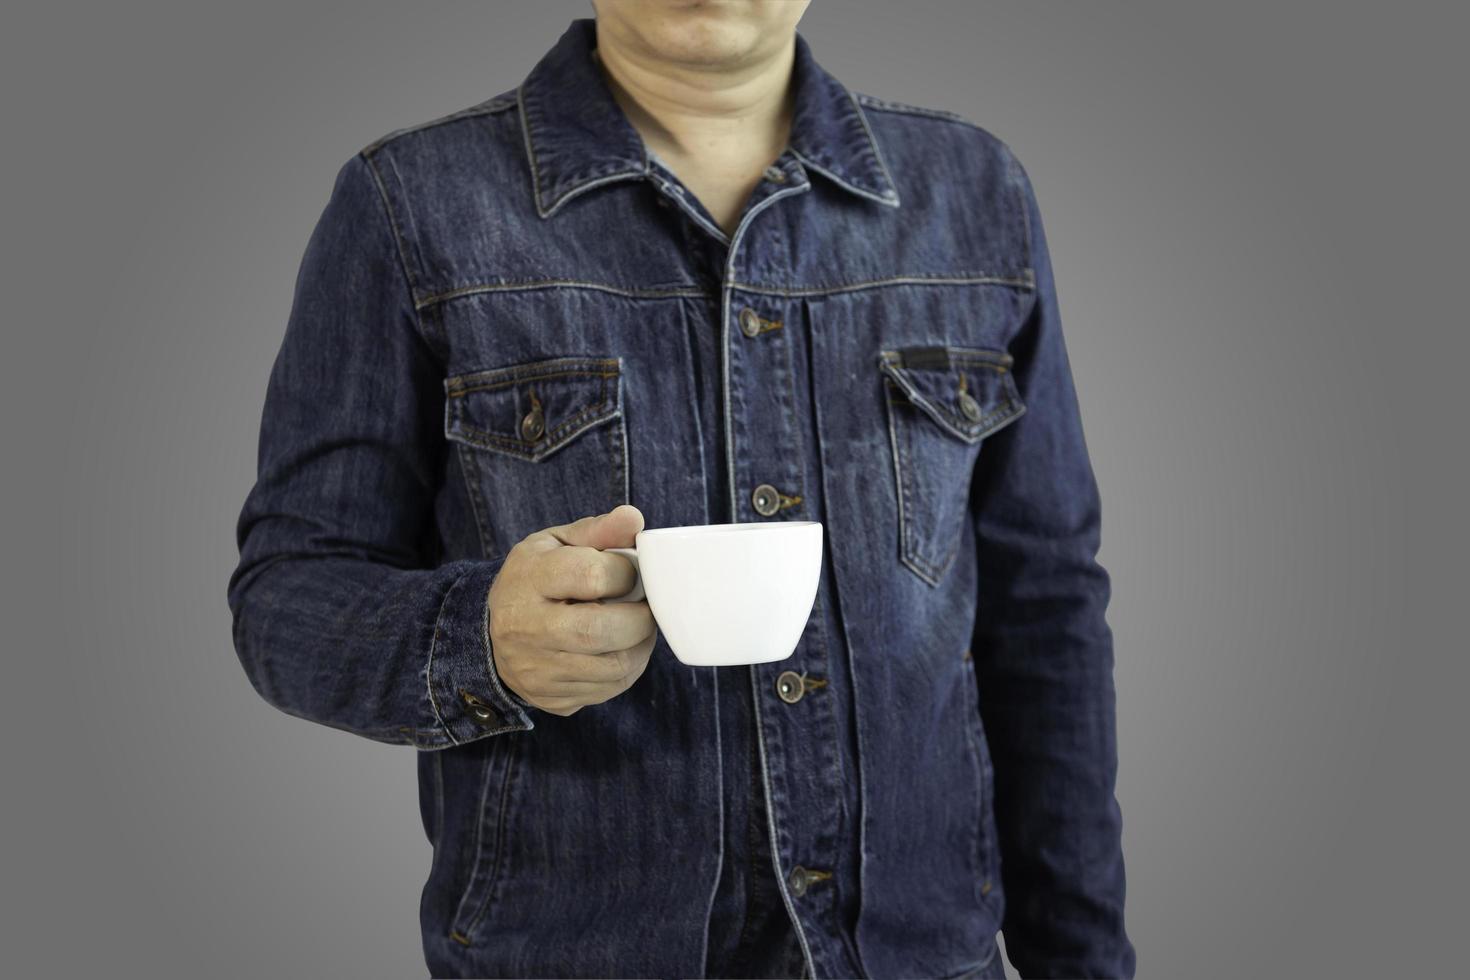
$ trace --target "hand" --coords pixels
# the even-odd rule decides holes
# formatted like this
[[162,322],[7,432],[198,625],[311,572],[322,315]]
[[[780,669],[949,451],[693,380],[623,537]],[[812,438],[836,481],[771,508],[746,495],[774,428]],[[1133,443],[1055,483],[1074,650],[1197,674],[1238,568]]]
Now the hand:
[[587,600],[624,595],[637,581],[632,562],[620,555],[603,553],[602,548],[633,546],[644,521],[638,508],[624,503],[607,513],[534,532],[512,546],[488,593],[492,656],[501,681],[527,702],[554,714],[569,716],[589,704],[602,703],[624,692],[643,674],[658,636],[647,601],[604,604]]

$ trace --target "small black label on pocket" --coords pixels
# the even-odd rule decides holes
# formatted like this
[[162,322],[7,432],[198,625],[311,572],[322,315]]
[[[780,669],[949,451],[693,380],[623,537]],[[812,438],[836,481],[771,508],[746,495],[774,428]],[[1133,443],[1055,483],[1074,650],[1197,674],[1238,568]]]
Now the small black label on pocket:
[[950,370],[951,365],[950,350],[943,346],[932,346],[930,347],[915,347],[903,348],[900,352],[903,367],[926,369]]

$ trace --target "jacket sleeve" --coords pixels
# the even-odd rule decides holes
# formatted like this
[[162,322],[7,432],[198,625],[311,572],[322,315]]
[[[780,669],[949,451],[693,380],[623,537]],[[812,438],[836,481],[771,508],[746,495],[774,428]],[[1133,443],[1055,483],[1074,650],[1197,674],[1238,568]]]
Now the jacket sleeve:
[[1012,346],[1014,378],[1027,409],[1023,419],[988,438],[976,464],[971,501],[981,582],[973,644],[982,718],[993,758],[995,810],[1006,906],[1002,927],[1009,958],[1024,977],[1132,977],[1136,956],[1124,928],[1125,873],[1121,847],[1121,813],[1115,797],[1116,745],[1112,634],[1104,615],[1110,596],[1110,576],[1098,562],[1101,508],[1064,341],[1050,260],[1033,187],[1009,149],[1005,155],[1035,278],[1031,304]]
[[440,562],[433,506],[442,459],[443,373],[422,338],[398,239],[371,160],[360,153],[343,165],[302,258],[284,339],[269,377],[260,431],[256,478],[235,527],[240,559],[227,584],[235,649],[253,687],[265,700],[286,713],[376,740],[430,751],[533,726],[524,703],[496,675],[488,630],[488,590],[504,559]]

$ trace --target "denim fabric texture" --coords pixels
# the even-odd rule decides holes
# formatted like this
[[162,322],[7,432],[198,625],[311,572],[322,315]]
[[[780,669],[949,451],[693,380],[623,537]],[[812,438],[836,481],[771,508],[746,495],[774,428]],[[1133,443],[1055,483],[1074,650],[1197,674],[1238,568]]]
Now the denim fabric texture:
[[[727,682],[721,685],[721,702],[741,712],[734,725],[727,720],[722,705],[722,736],[727,758],[724,769],[726,817],[725,824],[724,867],[711,912],[706,977],[745,978],[798,978],[806,976],[802,948],[781,898],[780,887],[772,870],[756,741],[750,729],[747,685]],[[743,752],[746,758],[730,758]]]
[[[773,869],[758,748],[753,723],[755,708],[748,667],[717,668],[715,683],[720,733],[723,816],[723,845],[720,876],[710,912],[705,977],[804,977],[803,953]],[[717,304],[712,296],[705,317],[686,317],[694,399],[701,433],[715,434],[720,431],[719,396],[720,359]],[[690,271],[706,281],[718,282],[725,267],[727,248],[679,210],[680,227]],[[732,521],[730,502],[725,494],[721,453],[705,452],[706,523]],[[834,629],[828,619],[828,636]]]
[[[425,959],[434,976],[699,976],[730,962],[731,910],[762,897],[757,929],[781,922],[806,977],[999,977],[995,935],[1003,929],[1011,962],[1025,976],[1132,976],[1136,956],[1125,931],[1108,575],[1097,561],[1101,510],[1066,352],[1044,232],[1030,179],[1005,143],[959,115],[854,93],[821,68],[798,33],[791,140],[750,197],[733,237],[652,153],[620,109],[594,59],[595,22],[577,19],[515,89],[436,120],[384,134],[344,162],[304,253],[284,339],[267,386],[255,481],[236,525],[241,558],[227,585],[236,651],[256,692],[281,711],[417,753],[421,821],[435,852],[419,906]],[[687,668],[660,642],[645,673],[627,693],[564,718],[529,706],[495,674],[486,594],[508,551],[524,535],[630,502],[651,527],[734,521],[821,520],[827,553],[808,629],[787,661],[738,668]],[[755,509],[760,486],[775,489],[774,513]]]

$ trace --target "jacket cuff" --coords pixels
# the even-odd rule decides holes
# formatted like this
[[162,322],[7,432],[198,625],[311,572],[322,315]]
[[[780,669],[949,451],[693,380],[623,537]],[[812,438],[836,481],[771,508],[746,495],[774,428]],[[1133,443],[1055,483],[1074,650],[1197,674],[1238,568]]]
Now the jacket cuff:
[[489,588],[504,561],[504,556],[492,561],[467,562],[467,571],[456,580],[445,596],[437,620],[426,669],[432,710],[436,721],[451,743],[457,745],[504,732],[532,730],[535,726],[528,712],[528,705],[505,686],[496,672],[489,631]]

